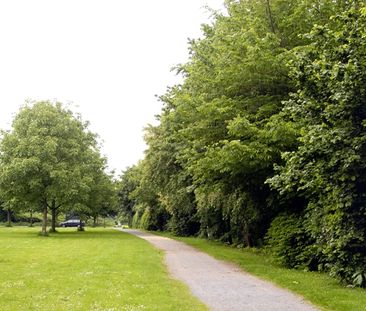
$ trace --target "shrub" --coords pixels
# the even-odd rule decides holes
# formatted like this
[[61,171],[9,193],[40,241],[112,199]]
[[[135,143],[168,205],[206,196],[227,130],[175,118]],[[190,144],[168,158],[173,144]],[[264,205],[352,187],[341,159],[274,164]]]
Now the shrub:
[[278,264],[291,268],[304,268],[310,270],[318,270],[318,261],[316,252],[314,252],[313,241],[310,236],[306,231],[304,227],[304,221],[303,217],[296,215],[289,215],[283,214],[276,217],[272,222],[265,238],[265,240],[267,247],[273,255]]
[[134,215],[132,219],[132,228],[139,228],[140,226],[140,214],[138,210]]

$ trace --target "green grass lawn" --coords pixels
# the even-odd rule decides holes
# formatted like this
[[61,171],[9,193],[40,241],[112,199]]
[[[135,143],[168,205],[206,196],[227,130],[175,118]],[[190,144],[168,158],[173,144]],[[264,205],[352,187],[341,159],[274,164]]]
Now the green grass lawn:
[[366,290],[357,288],[347,288],[341,285],[334,279],[322,273],[308,272],[283,268],[273,263],[273,259],[254,250],[243,249],[239,249],[227,246],[221,243],[197,238],[187,238],[175,237],[169,234],[161,234],[184,242],[200,250],[209,254],[218,259],[224,260],[238,264],[246,271],[263,279],[268,280],[284,288],[286,288],[302,296],[307,300],[316,305],[322,310],[343,311],[366,311]]
[[96,229],[86,228],[86,232],[78,232],[73,228],[59,229],[59,233],[52,234],[49,238],[36,235],[40,228],[11,227],[13,228],[0,228],[0,310],[130,310],[207,310],[198,300],[191,296],[188,289],[182,284],[170,278],[163,263],[163,255],[145,241],[130,235],[111,229]]

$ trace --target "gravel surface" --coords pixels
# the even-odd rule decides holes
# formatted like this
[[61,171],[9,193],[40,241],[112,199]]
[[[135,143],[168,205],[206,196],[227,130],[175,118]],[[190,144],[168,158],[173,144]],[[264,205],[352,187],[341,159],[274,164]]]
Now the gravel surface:
[[127,229],[123,229],[123,231],[137,236],[148,241],[159,249],[163,250],[166,254],[165,258],[168,269],[173,277],[182,281],[188,285],[192,293],[208,306],[213,311],[292,311],[314,311],[318,309],[305,302],[302,298],[275,286],[268,282],[261,280],[246,273],[241,270],[235,265],[220,261],[181,242],[137,230]]

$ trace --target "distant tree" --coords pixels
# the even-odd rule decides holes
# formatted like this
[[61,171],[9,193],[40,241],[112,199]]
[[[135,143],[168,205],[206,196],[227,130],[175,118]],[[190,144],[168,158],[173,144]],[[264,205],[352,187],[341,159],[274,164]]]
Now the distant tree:
[[49,209],[52,215],[52,221],[51,230],[55,230],[57,211],[62,207],[68,207],[78,204],[84,204],[88,197],[93,180],[90,175],[90,160],[97,149],[96,138],[94,134],[87,130],[88,124],[82,121],[80,116],[74,114],[60,103],[53,104],[46,101],[24,106],[15,117],[11,132],[4,132],[0,147],[1,172],[0,181],[0,186],[4,194],[5,201],[13,200],[33,203],[35,206],[39,206],[43,214],[41,234],[47,235],[47,214]]
[[93,180],[89,197],[86,203],[87,210],[87,214],[93,218],[93,226],[97,225],[98,216],[107,216],[111,214],[116,213],[117,207],[117,191],[115,182],[112,175],[105,172],[103,165],[98,168],[94,168],[92,176]]
[[133,166],[126,169],[123,173],[119,181],[117,186],[118,196],[118,207],[119,213],[122,217],[122,218],[127,220],[129,226],[132,226],[132,220],[135,212],[134,208],[136,204],[136,199],[132,197],[132,193],[135,191],[139,184],[138,171],[138,166]]
[[10,206],[7,206],[4,200],[4,193],[3,193],[0,188],[0,211],[5,212],[6,216],[4,220],[6,221],[8,227],[12,226],[11,225],[11,210]]
[[159,126],[146,128],[145,139],[149,147],[145,154],[144,178],[141,187],[150,187],[157,194],[159,205],[166,211],[169,216],[166,226],[173,233],[179,235],[191,235],[196,234],[199,230],[199,226],[195,198],[192,185],[192,178],[188,171],[183,169],[177,158],[179,154],[180,147],[179,140],[174,135],[174,131],[175,125],[170,123],[167,116],[163,115]]
[[142,160],[137,165],[127,169],[122,176],[118,186],[119,206],[121,216],[128,219],[129,223],[131,226],[149,230],[163,230],[167,222],[168,215],[161,203],[157,189],[158,186],[150,179],[151,175],[150,176],[151,171],[147,160]]

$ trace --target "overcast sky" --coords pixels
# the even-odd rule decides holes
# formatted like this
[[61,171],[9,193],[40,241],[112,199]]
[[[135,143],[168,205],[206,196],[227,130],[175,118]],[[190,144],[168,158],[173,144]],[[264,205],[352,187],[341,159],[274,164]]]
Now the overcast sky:
[[210,15],[204,7],[208,6],[215,9],[221,9],[223,0],[144,0],[134,1],[112,0],[0,0],[0,128],[9,130],[14,115],[27,99],[36,100],[55,99],[64,103],[72,103],[73,110],[82,114],[84,120],[90,120],[90,130],[97,132],[103,141],[103,154],[107,156],[110,168],[116,170],[117,174],[143,157],[144,144],[143,139],[143,128],[149,123],[154,123],[154,116],[160,112],[161,104],[154,95],[162,95],[168,86],[177,83],[179,79],[169,70],[176,64],[185,62],[188,58],[187,38],[198,38],[201,34],[200,24],[209,22]]

